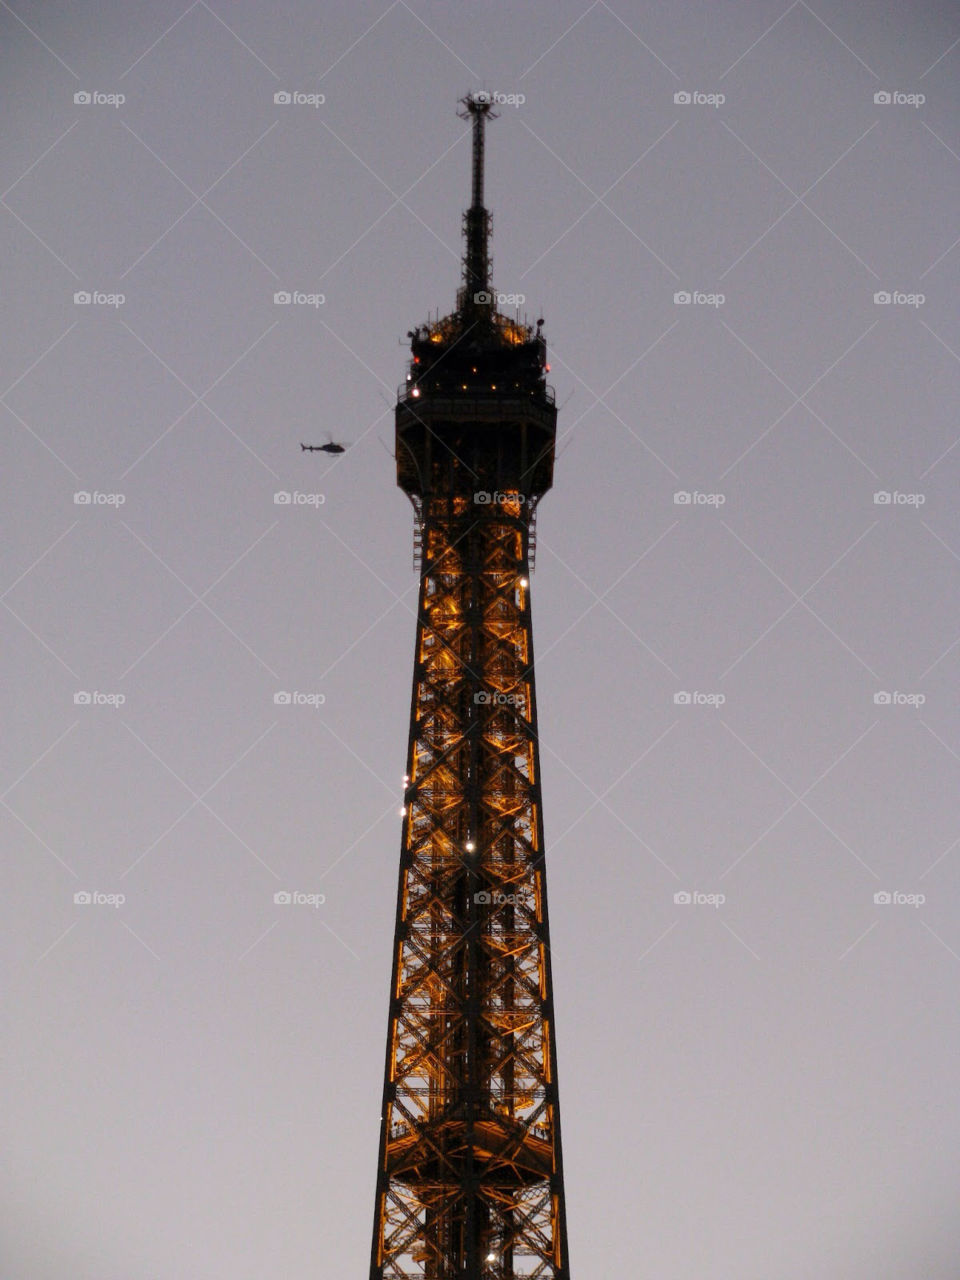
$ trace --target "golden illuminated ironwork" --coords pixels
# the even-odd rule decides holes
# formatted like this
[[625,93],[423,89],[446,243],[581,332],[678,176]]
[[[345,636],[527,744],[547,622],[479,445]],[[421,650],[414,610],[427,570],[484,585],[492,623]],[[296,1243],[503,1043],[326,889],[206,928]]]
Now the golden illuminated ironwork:
[[[421,574],[372,1257],[370,1280],[478,1280],[482,1277],[569,1280],[557,1082],[529,588],[532,525],[537,502],[551,485],[557,413],[544,379],[545,343],[538,329],[511,322],[473,295],[486,292],[487,245],[469,244],[457,313],[411,334],[411,361],[396,413],[398,482],[415,503]],[[476,98],[466,101],[474,126],[474,203],[466,227],[490,229],[478,210],[478,144],[487,112]]]

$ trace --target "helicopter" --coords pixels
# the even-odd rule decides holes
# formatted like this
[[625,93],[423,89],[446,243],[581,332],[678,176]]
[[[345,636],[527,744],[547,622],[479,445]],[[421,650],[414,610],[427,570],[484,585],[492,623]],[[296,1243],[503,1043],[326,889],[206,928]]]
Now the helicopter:
[[329,437],[327,442],[321,445],[309,445],[301,442],[300,446],[302,451],[318,451],[330,454],[343,454],[346,450],[346,445],[334,442]]

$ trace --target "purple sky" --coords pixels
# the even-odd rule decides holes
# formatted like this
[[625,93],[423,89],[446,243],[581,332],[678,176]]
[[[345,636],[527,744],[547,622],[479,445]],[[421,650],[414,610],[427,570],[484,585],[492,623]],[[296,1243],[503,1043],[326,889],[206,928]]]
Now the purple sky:
[[[299,1280],[363,1276],[368,1266],[416,603],[410,506],[395,485],[391,418],[407,329],[454,304],[469,180],[469,132],[455,104],[471,88],[519,96],[488,129],[487,203],[494,213],[494,283],[545,324],[561,419],[555,489],[540,506],[533,596],[570,1250],[576,1280],[956,1280],[960,946],[959,504],[960,12],[957,5],[743,0],[728,4],[342,2],[0,2],[4,134],[0,159],[0,414],[4,453],[0,811],[3,857],[0,1272],[11,1280]],[[329,434],[352,445],[340,459],[298,449]],[[322,905],[274,904],[281,891],[325,896]],[[281,290],[324,301],[274,304]],[[275,105],[276,92],[325,98]],[[278,706],[277,691],[320,696]]]

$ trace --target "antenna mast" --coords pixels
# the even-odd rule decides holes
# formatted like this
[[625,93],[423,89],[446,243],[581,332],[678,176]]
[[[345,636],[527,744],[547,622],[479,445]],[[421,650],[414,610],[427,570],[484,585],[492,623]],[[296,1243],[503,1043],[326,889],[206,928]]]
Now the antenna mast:
[[464,217],[465,253],[463,264],[464,274],[460,303],[460,311],[471,311],[477,306],[490,308],[490,297],[477,298],[478,294],[490,294],[490,269],[489,244],[492,218],[484,205],[484,127],[487,118],[496,118],[497,114],[493,109],[492,94],[481,90],[461,100],[462,110],[457,113],[463,119],[472,119],[472,202]]

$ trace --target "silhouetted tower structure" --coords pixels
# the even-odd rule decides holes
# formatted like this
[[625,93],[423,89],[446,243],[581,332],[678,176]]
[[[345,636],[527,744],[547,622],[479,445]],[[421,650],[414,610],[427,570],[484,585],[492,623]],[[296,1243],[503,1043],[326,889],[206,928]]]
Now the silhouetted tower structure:
[[540,330],[500,313],[490,281],[490,216],[483,203],[483,142],[492,99],[481,92],[463,100],[462,116],[473,121],[473,202],[464,217],[463,281],[454,313],[411,332],[411,362],[396,408],[397,481],[415,505],[415,543],[421,574],[370,1280],[514,1280],[569,1280],[529,590],[536,504],[552,483],[557,414]]

